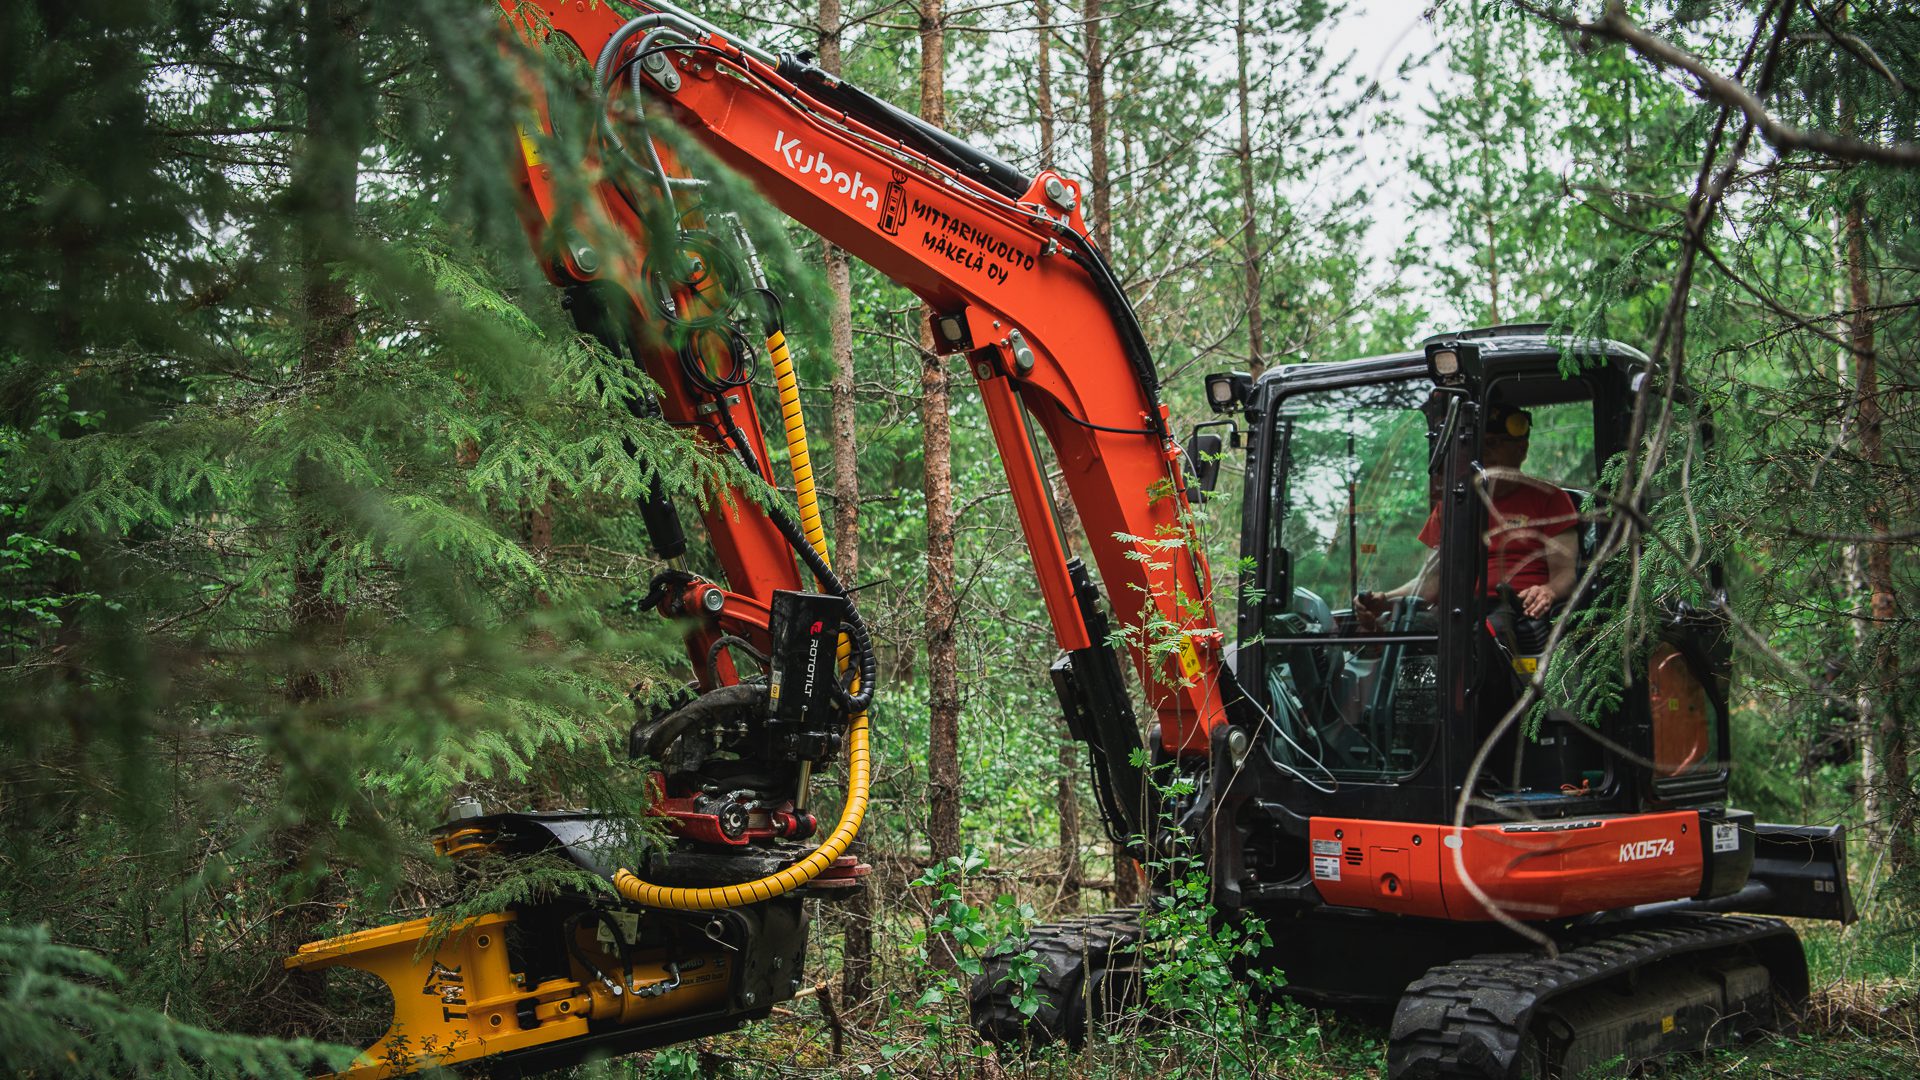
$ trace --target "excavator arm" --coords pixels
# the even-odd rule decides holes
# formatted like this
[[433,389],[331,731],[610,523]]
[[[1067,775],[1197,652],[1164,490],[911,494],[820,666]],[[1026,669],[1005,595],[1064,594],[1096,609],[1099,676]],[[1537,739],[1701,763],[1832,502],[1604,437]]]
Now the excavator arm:
[[[1050,171],[1032,178],[793,56],[775,58],[665,3],[629,21],[605,6],[542,5],[546,26],[520,14],[527,35],[559,34],[595,61],[596,76],[611,83],[638,79],[644,96],[796,220],[918,295],[933,312],[936,349],[964,355],[980,388],[1058,645],[1070,654],[1103,644],[1089,634],[1048,490],[1026,429],[1029,418],[1047,436],[1085,526],[1087,542],[1170,754],[1204,752],[1209,731],[1224,719],[1216,671],[1220,651],[1205,560],[1184,542],[1185,485],[1148,348],[1120,286],[1087,231],[1079,184]],[[645,275],[604,265],[590,249],[550,240],[569,229],[548,167],[531,151],[523,156],[531,228],[555,258],[548,270],[561,287]],[[709,530],[737,551],[725,568],[741,593],[764,600],[770,588],[792,587],[764,569],[789,561],[779,538],[731,524]],[[700,400],[657,354],[642,361],[663,388],[668,417],[685,423]],[[627,201],[608,189],[601,194],[608,217],[640,224]],[[630,88],[613,84],[601,92],[624,98]]]
[[[649,804],[672,838],[666,850],[631,864],[635,844],[615,818],[588,813],[490,814],[468,805],[436,833],[436,848],[449,857],[556,855],[609,881],[618,897],[573,895],[523,904],[445,929],[421,920],[303,946],[289,968],[355,967],[379,975],[395,996],[394,1024],[344,1075],[382,1078],[443,1064],[508,1076],[729,1029],[798,991],[809,896],[842,895],[866,869],[846,854],[866,808],[868,711],[878,670],[851,585],[834,576],[819,514],[796,379],[774,301],[749,329],[742,300],[767,291],[745,230],[703,203],[707,184],[656,131],[668,123],[689,134],[788,215],[914,293],[928,306],[936,352],[961,355],[980,392],[1060,653],[1051,672],[1071,734],[1088,744],[1102,812],[1117,838],[1154,832],[1141,735],[1120,656],[1130,660],[1158,733],[1152,756],[1198,774],[1225,715],[1222,652],[1206,562],[1190,542],[1184,474],[1145,340],[1120,285],[1088,233],[1078,184],[1049,170],[1034,178],[792,56],[775,57],[667,3],[631,5],[631,17],[601,4],[502,1],[509,50],[571,45],[591,66],[596,139],[584,168],[555,169],[555,112],[531,80],[532,117],[519,133],[518,178],[527,233],[580,330],[641,367],[659,391],[632,406],[682,428],[773,486],[773,461],[751,390],[761,335],[778,397],[799,515],[737,484],[700,511],[723,582],[678,569],[686,544],[676,509],[656,487],[640,508],[656,549],[675,566],[656,577],[646,603],[685,622],[695,680],[677,701],[639,717],[630,748],[649,765]],[[1032,433],[1036,427],[1049,443],[1084,527],[1093,568],[1070,554]],[[850,782],[839,822],[813,846],[812,771],[845,751]]]

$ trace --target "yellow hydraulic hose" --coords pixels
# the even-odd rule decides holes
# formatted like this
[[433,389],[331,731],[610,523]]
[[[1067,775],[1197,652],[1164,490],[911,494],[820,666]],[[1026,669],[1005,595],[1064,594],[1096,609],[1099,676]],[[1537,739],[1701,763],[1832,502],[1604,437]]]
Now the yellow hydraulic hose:
[[[849,776],[846,801],[838,823],[825,840],[804,859],[772,875],[732,886],[700,888],[667,887],[648,884],[626,869],[615,871],[612,884],[625,899],[648,906],[679,910],[706,910],[741,906],[771,899],[807,884],[834,864],[854,841],[868,805],[871,765],[868,741],[869,715],[864,709],[850,722],[847,739]],[[783,333],[776,328],[767,340],[782,412],[803,535],[824,562],[828,557],[801,409],[798,383]],[[843,670],[850,660],[852,645],[843,634],[836,654]]]
[[829,561],[826,540],[817,498],[798,384],[786,340],[782,331],[776,328],[767,339],[767,347],[771,358],[795,487],[801,527],[807,542],[823,561]]

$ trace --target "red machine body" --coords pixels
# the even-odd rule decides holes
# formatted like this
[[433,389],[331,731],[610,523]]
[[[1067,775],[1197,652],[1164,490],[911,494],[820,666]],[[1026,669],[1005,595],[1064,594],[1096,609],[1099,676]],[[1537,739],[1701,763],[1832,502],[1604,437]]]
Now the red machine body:
[[[1477,921],[1492,919],[1492,908],[1524,920],[1542,920],[1693,897],[1703,886],[1702,819],[1697,810],[1618,817],[1480,825],[1463,828],[1394,822],[1315,818],[1311,826],[1314,886],[1328,903],[1439,919]],[[1466,878],[1481,891],[1476,897]]]

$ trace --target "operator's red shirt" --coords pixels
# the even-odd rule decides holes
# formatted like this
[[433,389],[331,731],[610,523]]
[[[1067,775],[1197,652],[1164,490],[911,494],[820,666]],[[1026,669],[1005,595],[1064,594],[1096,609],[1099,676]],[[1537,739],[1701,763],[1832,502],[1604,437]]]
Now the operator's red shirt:
[[[1487,530],[1483,538],[1488,550],[1487,581],[1488,596],[1495,595],[1499,583],[1506,582],[1517,592],[1536,585],[1548,584],[1550,573],[1545,553],[1546,539],[1571,529],[1578,519],[1571,499],[1564,490],[1537,480],[1504,481],[1491,495]],[[1437,547],[1440,539],[1440,504],[1436,503],[1418,537],[1428,547]]]

